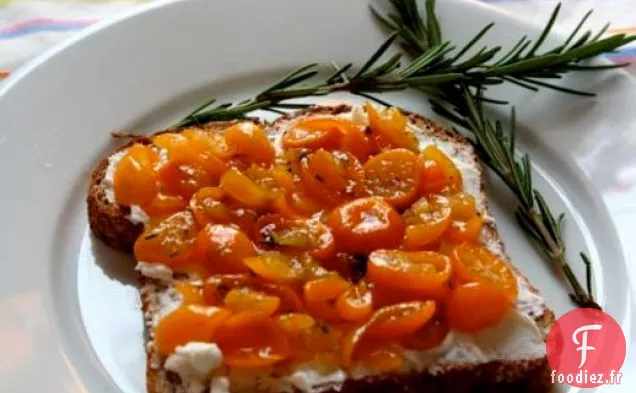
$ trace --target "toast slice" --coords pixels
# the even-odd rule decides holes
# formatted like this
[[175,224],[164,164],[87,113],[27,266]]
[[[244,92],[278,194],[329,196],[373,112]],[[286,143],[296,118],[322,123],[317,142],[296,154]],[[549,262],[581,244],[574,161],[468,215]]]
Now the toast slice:
[[[494,221],[489,215],[483,177],[485,172],[468,141],[428,119],[414,113],[406,113],[409,126],[416,131],[421,147],[434,144],[453,160],[462,173],[465,192],[475,196],[478,210],[484,219],[480,240],[483,245],[511,265],[517,274],[519,295],[512,311],[497,325],[477,334],[470,335],[452,332],[440,347],[427,351],[408,351],[404,354],[407,361],[407,368],[399,373],[379,374],[365,370],[355,370],[347,374],[342,371],[323,375],[309,365],[296,369],[271,369],[261,372],[229,372],[228,378],[212,376],[212,380],[185,380],[176,373],[166,368],[166,359],[156,351],[153,335],[153,327],[161,316],[177,307],[181,299],[174,287],[179,280],[202,284],[197,278],[173,275],[171,271],[151,269],[139,264],[144,319],[149,332],[147,347],[147,388],[149,393],[198,393],[204,391],[212,393],[239,392],[414,392],[418,391],[493,392],[545,391],[549,389],[549,367],[545,354],[545,337],[554,320],[554,315],[535,287],[510,263]],[[97,166],[91,178],[87,200],[90,226],[94,234],[115,249],[130,253],[134,242],[143,229],[143,216],[126,207],[117,205],[111,196],[113,164],[120,149],[102,160]],[[364,111],[345,105],[330,107],[314,107],[281,117],[272,123],[261,123],[274,143],[280,143],[280,137],[291,123],[301,118],[318,115],[348,118],[356,122],[366,122]],[[199,126],[207,132],[218,132],[237,122],[216,122]],[[146,137],[130,142],[151,143]],[[161,132],[180,132],[179,128]]]

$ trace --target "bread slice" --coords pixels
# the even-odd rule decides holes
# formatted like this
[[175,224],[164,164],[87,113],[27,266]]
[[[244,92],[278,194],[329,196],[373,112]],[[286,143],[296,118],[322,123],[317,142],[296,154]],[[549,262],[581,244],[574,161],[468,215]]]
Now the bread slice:
[[[545,355],[545,337],[554,320],[554,315],[534,286],[515,268],[518,278],[519,296],[514,309],[500,324],[476,335],[468,336],[453,332],[440,349],[424,352],[409,351],[406,355],[409,368],[400,373],[376,375],[359,369],[343,379],[342,373],[336,378],[307,378],[317,373],[310,370],[270,370],[259,373],[230,374],[230,391],[263,392],[286,391],[336,392],[353,393],[442,391],[463,392],[529,392],[546,391],[549,387],[549,368]],[[495,224],[488,212],[487,200],[483,180],[484,171],[468,141],[428,119],[414,113],[407,113],[408,123],[416,132],[422,146],[434,143],[450,157],[462,172],[465,190],[476,198],[478,209],[485,220],[480,241],[494,253],[509,262]],[[165,359],[155,351],[152,328],[157,319],[180,303],[179,296],[174,289],[174,282],[148,277],[141,274],[140,279],[144,317],[149,333],[147,347],[147,387],[149,393],[197,393],[202,390],[210,391],[209,387],[190,384],[164,368]],[[130,251],[134,241],[143,229],[143,223],[131,222],[129,208],[117,205],[108,199],[107,181],[109,165],[116,152],[98,164],[91,178],[87,201],[90,227],[95,235],[113,248],[123,251]],[[301,117],[320,115],[344,117],[363,123],[366,118],[360,108],[340,105],[331,107],[314,107],[281,117],[272,123],[262,123],[274,143],[279,143],[279,138],[291,124]],[[217,132],[236,122],[215,122],[199,127],[209,132]],[[212,389],[211,393],[225,393],[221,387]],[[174,277],[173,280],[193,280],[185,277]],[[135,142],[149,143],[147,138],[141,138]],[[179,128],[161,132],[180,132]]]

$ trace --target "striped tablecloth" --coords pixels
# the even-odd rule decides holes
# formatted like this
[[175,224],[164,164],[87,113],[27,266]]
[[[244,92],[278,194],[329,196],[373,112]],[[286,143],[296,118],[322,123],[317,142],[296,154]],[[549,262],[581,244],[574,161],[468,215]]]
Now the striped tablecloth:
[[[74,0],[0,0],[0,78],[5,77],[38,54],[58,42],[76,33],[92,23],[150,0]],[[608,21],[612,23],[611,32],[636,32],[636,12],[634,12],[634,0],[563,0],[563,10],[560,20],[562,27],[571,26],[589,9],[595,10],[590,21],[591,26],[600,27]],[[488,2],[494,5],[523,15],[527,18],[535,18],[539,22],[544,22],[556,3],[552,0],[474,0]],[[624,49],[619,53],[610,56],[616,61],[636,60],[636,45]],[[636,65],[631,68],[636,72]]]

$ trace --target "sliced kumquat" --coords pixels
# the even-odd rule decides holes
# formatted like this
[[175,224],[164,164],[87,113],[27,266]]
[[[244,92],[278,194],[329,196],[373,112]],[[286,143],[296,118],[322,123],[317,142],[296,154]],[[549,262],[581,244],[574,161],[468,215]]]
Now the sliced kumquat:
[[310,195],[315,196],[323,202],[331,205],[335,205],[364,195],[364,171],[359,161],[351,154],[340,151],[334,151],[330,152],[323,149],[320,149],[303,157],[300,162],[300,173],[303,186]]
[[325,353],[336,353],[339,347],[342,334],[334,325],[328,324],[323,321],[317,321],[314,325],[302,332],[300,341],[298,344],[314,358]]
[[154,330],[154,336],[157,349],[160,354],[167,355],[173,353],[176,347],[193,341],[204,342],[213,342],[219,329],[231,313],[226,309],[211,306],[189,305],[183,305],[160,319]]
[[285,195],[278,195],[271,200],[270,205],[270,210],[288,219],[298,219],[303,217],[304,215],[293,208],[288,199]]
[[163,133],[153,137],[152,141],[154,145],[163,149],[168,152],[168,160],[173,162],[190,163],[198,163],[199,158],[197,152],[192,147],[189,140],[183,135],[179,133]]
[[286,132],[283,138],[283,147],[287,149],[302,148],[315,150],[321,148],[329,150],[338,149],[350,153],[362,162],[366,161],[371,152],[371,147],[362,127],[347,120],[334,118],[312,118],[314,119],[302,120]]
[[377,372],[386,373],[400,369],[404,365],[405,361],[398,348],[387,345],[377,344],[366,347],[363,346],[357,353],[355,358],[356,362],[361,364]]
[[218,224],[209,224],[197,235],[197,249],[201,256],[204,265],[210,273],[218,274],[247,273],[249,270],[242,261],[246,258],[256,256],[256,251],[250,239],[241,231],[233,226]]
[[301,215],[306,216],[310,216],[322,210],[323,210],[323,206],[300,187],[294,187],[289,197],[288,203],[291,209]]
[[236,288],[242,288],[250,286],[252,282],[252,277],[247,274],[217,274],[206,279],[203,286],[203,296],[206,304],[217,305],[221,305],[229,291]]
[[449,201],[452,213],[451,214],[452,219],[465,221],[477,215],[477,210],[475,197],[471,195],[464,193],[458,193],[447,196]]
[[227,224],[232,222],[232,214],[231,210],[226,204],[222,202],[223,196],[223,191],[218,187],[204,187],[197,191],[190,200],[189,206],[198,224],[202,227],[208,224],[214,223],[219,224]]
[[450,256],[450,255],[456,246],[456,244],[446,241],[442,239],[437,247],[438,251],[439,252],[445,255]]
[[149,166],[156,164],[159,160],[159,155],[152,146],[138,143],[135,143],[127,149],[127,154],[133,158],[142,165]]
[[267,168],[260,165],[251,164],[244,172],[245,175],[264,190],[268,195],[270,199],[280,195],[286,195],[291,189],[291,184],[293,184],[293,180],[288,172],[276,167],[271,167]]
[[199,154],[208,155],[213,155],[225,161],[231,157],[231,153],[222,133],[216,130],[205,131],[205,130],[193,128],[188,128],[182,132],[182,135],[188,139],[193,150]]
[[[435,309],[435,302],[431,301],[416,301],[412,302],[395,304],[378,309],[367,322],[351,329],[343,336],[341,343],[341,362],[343,366],[349,367],[354,359],[355,352],[362,341],[366,336],[391,340],[411,334],[426,324],[429,319],[433,316]],[[368,335],[371,331],[372,335]]]
[[301,170],[301,161],[312,151],[308,149],[285,149],[282,153],[278,158],[277,163],[283,165],[287,171],[291,174],[294,180],[296,180],[299,178]]
[[229,128],[225,132],[225,139],[234,156],[251,163],[255,163],[269,165],[274,161],[275,155],[275,151],[265,132],[261,126],[250,122],[242,122]]
[[424,299],[429,300],[434,300],[442,303],[446,301],[451,294],[450,281],[442,286],[430,290],[424,293],[420,289],[414,290],[406,290],[402,289],[396,290],[396,288],[392,286],[384,286],[374,283],[371,289],[374,307],[377,308],[388,306],[394,304],[416,301],[420,301]]
[[356,282],[360,281],[364,276],[366,272],[366,257],[353,255],[348,253],[338,252],[334,257],[321,261],[321,264],[326,270],[337,273],[342,277],[351,281]]
[[232,367],[248,369],[266,367],[280,362],[289,356],[290,352],[289,342],[284,331],[276,321],[262,312],[253,311],[238,313],[227,318],[216,333],[217,342],[223,352],[225,364]]
[[336,302],[336,309],[337,311],[343,319],[356,322],[365,321],[370,317],[373,311],[373,299],[371,290],[366,282],[362,281],[357,284],[350,286],[346,291],[339,296]]
[[354,125],[343,120],[334,118],[311,118],[309,119],[301,119],[285,132],[282,139],[282,144],[285,149],[297,148],[319,149],[317,148],[333,149],[337,148],[340,144],[343,134],[343,129]]
[[444,319],[434,317],[426,323],[423,327],[419,329],[411,335],[405,337],[402,341],[402,343],[406,348],[418,350],[427,350],[435,348],[441,345],[446,338],[450,330],[448,323],[444,321]]
[[198,168],[202,168],[214,182],[217,182],[222,173],[227,169],[227,165],[217,153],[219,149],[215,149],[216,144],[210,134],[203,131],[187,130],[180,134],[176,133],[166,133],[158,135],[152,140],[154,144],[164,149],[168,152],[168,158],[169,162],[179,163],[179,165],[192,165]]
[[264,252],[257,256],[246,258],[242,262],[253,272],[258,276],[271,281],[281,283],[288,283],[296,281],[302,278],[305,273],[304,267],[299,259],[295,257],[291,257],[280,252],[272,251]]
[[332,211],[326,222],[331,228],[338,247],[344,251],[356,254],[367,254],[375,249],[384,248],[395,248],[401,243],[404,233],[404,225],[400,216],[395,209],[382,198],[378,197],[369,197],[358,199],[340,206]]
[[466,221],[452,221],[450,225],[443,234],[443,240],[452,243],[475,242],[479,239],[483,222],[480,216],[476,215]]
[[208,174],[202,166],[194,163],[187,163],[176,161],[169,161],[166,165],[162,166],[158,173],[159,180],[163,189],[167,194],[174,195],[178,195],[188,200],[195,192],[204,187],[212,186],[214,182],[213,178]]
[[376,283],[372,283],[371,290],[372,294],[373,304],[375,308],[379,308],[387,306],[393,304],[417,300],[422,296],[418,295],[410,297],[405,295],[404,291],[397,291],[392,287],[386,287],[379,285]]
[[449,184],[448,180],[441,166],[438,162],[431,159],[422,158],[420,161],[420,166],[421,170],[420,175],[420,186],[419,190],[421,195],[438,194],[444,191]]
[[384,287],[408,290],[424,295],[435,296],[441,292],[451,276],[451,264],[449,258],[436,252],[428,251],[418,251],[408,252],[396,250],[377,250],[370,254],[367,267],[367,276],[369,280]]
[[149,153],[142,153],[141,149],[147,150],[145,146],[135,144],[129,150],[118,163],[116,167],[113,182],[114,195],[117,203],[123,205],[142,205],[152,200],[156,195],[158,191],[157,182],[157,176],[152,167],[152,160]]
[[159,262],[174,266],[189,260],[193,254],[193,250],[198,230],[194,218],[189,211],[176,213],[165,219],[153,224],[149,224],[136,241],[134,245],[134,252],[135,258],[139,261],[154,262]]
[[343,366],[347,367],[351,366],[353,359],[354,354],[357,347],[364,337],[368,329],[369,322],[361,325],[353,328],[344,334],[342,338],[341,347],[341,357],[340,361]]
[[227,170],[228,166],[222,159],[213,154],[209,153],[204,155],[200,155],[199,165],[204,169],[213,180],[214,184],[218,184],[218,182],[223,173]]
[[220,185],[223,192],[235,200],[251,208],[262,208],[266,206],[269,200],[269,196],[265,189],[264,189],[239,170],[233,167],[226,172],[221,178]]
[[224,201],[230,209],[230,214],[232,218],[231,223],[241,229],[245,233],[252,233],[255,224],[259,217],[259,213],[253,209],[243,207],[241,203],[230,200],[224,199]]
[[320,278],[331,275],[336,275],[335,272],[329,271],[323,267],[322,262],[313,257],[309,254],[302,254],[300,258],[305,269],[305,273],[304,280],[306,281],[314,279]]
[[205,298],[203,294],[203,287],[186,282],[180,281],[175,284],[175,288],[180,295],[182,299],[182,303],[187,305],[191,304],[198,305],[205,305]]
[[510,308],[510,300],[504,289],[493,284],[484,282],[471,282],[454,288],[446,304],[446,318],[451,328],[461,331],[471,333],[477,332],[497,324],[503,318]]
[[324,375],[331,374],[341,369],[339,359],[338,351],[335,350],[331,352],[324,352],[316,354],[312,357],[316,365],[316,371]]
[[279,312],[297,312],[304,311],[305,307],[298,293],[290,286],[284,284],[272,283],[265,280],[260,280],[257,278],[252,280],[253,286],[261,291],[277,297],[280,299],[280,303]]
[[292,219],[286,218],[281,215],[268,215],[260,218],[257,222],[255,228],[255,235],[259,242],[263,247],[289,251],[294,252],[309,252],[315,257],[319,259],[326,259],[335,255],[335,247],[334,238],[330,230],[326,225],[315,219]]
[[285,193],[289,193],[292,191],[294,184],[294,179],[291,173],[282,165],[274,165],[270,170],[270,174],[274,181]]
[[[463,182],[461,173],[450,158],[437,147],[434,145],[429,145],[422,151],[422,158],[424,162],[423,169],[425,176],[427,169],[426,161],[430,160],[434,161],[436,165],[442,173],[444,179],[445,187],[446,188],[453,192],[458,192],[463,190]],[[426,179],[422,179],[422,183],[426,183]],[[428,169],[430,174],[430,166]]]
[[427,197],[423,197],[412,205],[402,216],[406,225],[406,230],[403,245],[406,250],[416,250],[421,249],[438,241],[442,235],[451,224],[451,207],[447,198],[439,195],[430,195]]
[[450,256],[453,267],[453,278],[459,282],[485,281],[503,288],[512,301],[516,299],[518,291],[516,276],[509,265],[482,246],[463,243],[454,248]]
[[142,205],[142,209],[151,217],[155,218],[168,216],[178,212],[184,210],[187,205],[186,200],[180,196],[176,195],[167,195],[159,192],[155,197],[148,202]]
[[227,158],[227,146],[225,146],[225,141],[219,138],[219,135],[215,136],[211,133],[198,130],[193,130],[188,133],[186,129],[182,134],[188,139],[189,145],[197,155],[197,161],[217,182],[220,177],[227,169],[227,165],[224,159]]
[[402,208],[410,205],[417,196],[420,179],[419,160],[416,154],[409,150],[405,149],[392,149],[381,153],[369,159],[364,166],[367,189],[371,195],[383,197],[388,202],[397,208]]
[[340,150],[350,153],[358,159],[362,163],[366,162],[372,151],[372,146],[364,131],[366,128],[358,125],[354,125],[346,128],[343,132],[343,136],[340,145]]
[[394,148],[405,148],[413,151],[417,151],[419,143],[413,132],[407,127],[406,118],[398,108],[392,107],[379,112],[372,104],[368,103],[365,106],[369,121],[369,126],[372,132],[371,136],[382,150]]
[[350,284],[339,276],[333,275],[329,275],[324,277],[313,280],[306,283],[303,288],[303,298],[308,311],[313,315],[321,319],[329,321],[340,321],[342,318],[337,309],[336,303],[338,298],[349,289]]
[[278,297],[266,294],[266,293],[248,288],[237,288],[229,291],[225,297],[224,302],[224,307],[234,312],[251,311],[260,311],[268,315],[273,315],[278,310],[281,303],[280,299]]
[[428,322],[433,315],[436,309],[436,302],[429,300],[422,302],[417,302],[401,303],[383,308],[376,311],[371,319],[367,333],[370,337],[376,337],[388,340],[394,340],[414,333]]
[[298,336],[304,331],[311,328],[316,325],[316,321],[311,315],[304,313],[288,313],[277,316],[277,321],[279,325],[287,334],[294,336]]

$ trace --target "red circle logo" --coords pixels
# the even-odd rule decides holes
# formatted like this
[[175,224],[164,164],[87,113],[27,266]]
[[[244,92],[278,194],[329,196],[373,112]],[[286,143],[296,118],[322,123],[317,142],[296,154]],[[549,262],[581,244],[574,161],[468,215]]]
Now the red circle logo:
[[567,313],[557,320],[549,332],[546,342],[546,349],[548,361],[552,369],[552,383],[563,383],[582,388],[596,387],[605,384],[619,384],[623,375],[619,372],[626,357],[626,340],[623,332],[618,323],[610,315],[595,309],[577,309]]

